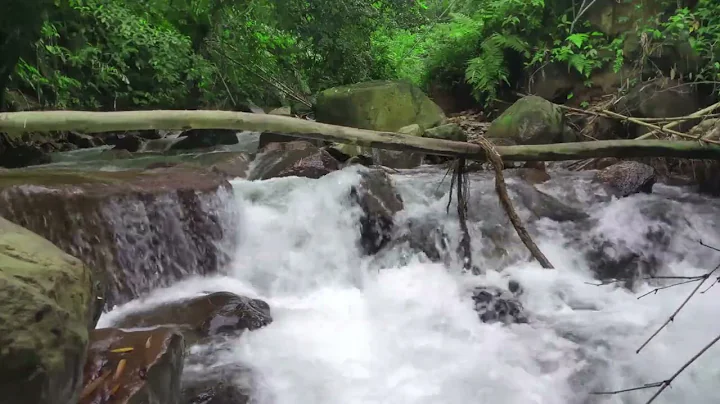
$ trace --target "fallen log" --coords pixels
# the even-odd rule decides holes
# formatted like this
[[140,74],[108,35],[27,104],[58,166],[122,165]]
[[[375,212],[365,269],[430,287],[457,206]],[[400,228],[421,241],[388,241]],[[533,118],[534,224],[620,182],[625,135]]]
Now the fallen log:
[[[150,111],[93,112],[75,111],[41,111],[0,113],[0,132],[14,133],[64,131],[74,131],[92,133],[154,129],[173,130],[196,129],[230,129],[252,131],[268,131],[281,133],[296,137],[385,149],[416,152],[477,160],[487,160],[483,148],[475,144],[353,128],[321,123],[288,117],[228,111],[194,110],[155,110]],[[496,146],[496,150],[505,161],[551,161],[576,160],[597,157],[669,157],[720,160],[720,146],[692,141],[640,140],[610,140],[586,142],[564,143],[544,145]]]

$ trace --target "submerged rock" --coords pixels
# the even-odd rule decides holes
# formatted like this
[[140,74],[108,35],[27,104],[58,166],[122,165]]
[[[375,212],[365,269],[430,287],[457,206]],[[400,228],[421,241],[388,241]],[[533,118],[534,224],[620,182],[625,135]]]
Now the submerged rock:
[[654,168],[648,165],[634,161],[624,161],[608,167],[597,173],[595,179],[608,187],[611,192],[618,196],[623,197],[642,192],[645,193],[652,193],[652,188],[656,181],[656,176]]
[[35,165],[51,163],[51,159],[48,153],[55,150],[46,150],[40,145],[30,142],[26,142],[19,138],[0,132],[0,167],[11,168],[17,168]]
[[364,213],[360,223],[361,229],[361,244],[363,251],[367,254],[375,254],[390,241],[394,225],[394,214],[403,209],[403,203],[402,199],[395,189],[391,179],[384,171],[377,169],[360,171],[362,177],[360,185],[351,189],[350,196],[353,201],[359,204]]
[[521,291],[518,283],[511,281],[510,285],[512,293],[496,287],[486,286],[477,287],[473,292],[472,298],[475,304],[475,309],[478,313],[480,320],[486,323],[502,322],[506,324],[515,323],[527,323],[528,319],[524,312],[523,306],[517,298]]
[[93,329],[100,313],[97,297],[98,291],[91,271],[78,259],[70,256],[42,237],[0,217],[0,395],[4,404],[47,404],[77,402],[80,391],[83,365],[85,361],[89,330]]
[[84,371],[84,392],[79,404],[98,404],[102,403],[125,404],[158,404],[179,403],[181,395],[181,376],[183,372],[185,346],[182,335],[172,328],[159,327],[148,330],[136,331],[126,331],[110,328],[94,330],[91,334],[91,343]]
[[151,327],[161,325],[173,325],[177,327],[184,333],[187,344],[192,344],[197,340],[218,335],[234,334],[246,330],[253,330],[266,326],[272,322],[270,307],[264,301],[240,296],[227,292],[218,292],[207,295],[183,300],[166,304],[144,311],[132,313],[116,321],[113,326],[123,328]]
[[182,380],[182,393],[181,404],[244,404],[249,402],[254,385],[254,376],[251,369],[237,362],[230,362],[220,359],[228,355],[232,355],[232,351],[237,343],[235,339],[215,339],[208,344],[195,346],[189,350],[189,354],[186,360]]
[[45,237],[66,252],[80,259],[91,267],[108,288],[106,301],[109,305],[123,303],[157,287],[165,286],[189,274],[205,274],[213,272],[230,260],[225,244],[234,243],[234,216],[227,209],[227,199],[232,197],[230,184],[220,175],[206,170],[183,167],[147,171],[89,172],[65,170],[13,170],[0,173],[0,215]]
[[67,133],[67,141],[73,144],[79,148],[90,148],[104,145],[105,143],[102,139],[98,138],[92,136],[71,131]]
[[170,148],[170,150],[183,150],[209,148],[211,147],[223,145],[233,145],[239,143],[236,130],[226,129],[191,129],[180,134],[181,140],[173,144]]
[[575,221],[585,219],[589,217],[585,212],[567,205],[554,197],[539,190],[532,185],[522,181],[517,181],[507,184],[509,189],[517,194],[523,206],[531,212],[535,218],[547,218],[558,222]]
[[318,96],[315,107],[316,119],[320,122],[372,130],[394,132],[407,125],[416,124],[425,129],[439,125],[445,118],[445,114],[434,102],[417,87],[407,82],[393,81],[374,81],[327,89]]
[[271,143],[258,154],[248,175],[248,180],[264,180],[272,178],[295,176],[317,179],[331,172],[338,170],[340,165],[338,161],[324,149],[320,149],[308,142],[302,141],[294,141],[282,143]]
[[112,150],[124,150],[128,151],[132,153],[137,152],[142,148],[145,143],[145,140],[139,136],[135,134],[129,133],[119,137],[113,142],[114,146]]

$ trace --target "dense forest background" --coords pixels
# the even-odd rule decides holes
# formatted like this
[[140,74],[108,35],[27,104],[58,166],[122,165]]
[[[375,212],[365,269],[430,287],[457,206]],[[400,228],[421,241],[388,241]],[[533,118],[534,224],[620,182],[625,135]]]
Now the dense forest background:
[[[437,100],[447,99],[455,106],[488,106],[518,91],[542,91],[541,83],[555,82],[545,97],[554,100],[572,100],[581,88],[619,91],[647,78],[663,75],[705,85],[713,92],[720,75],[720,2],[712,0],[687,1],[571,0],[95,0],[6,0],[0,20],[0,107],[6,110],[67,108],[93,110],[118,110],[160,108],[212,108],[244,110],[249,106],[311,105],[314,93],[329,87],[376,79],[404,79],[417,84]],[[611,75],[613,87],[597,81]]]

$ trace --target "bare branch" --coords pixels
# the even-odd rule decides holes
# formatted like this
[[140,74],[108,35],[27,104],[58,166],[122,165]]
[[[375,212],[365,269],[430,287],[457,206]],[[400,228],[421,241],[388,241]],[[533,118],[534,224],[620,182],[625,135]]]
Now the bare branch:
[[641,345],[636,352],[637,354],[662,331],[668,324],[672,322],[677,315],[697,292],[707,279],[715,272],[720,268],[720,263],[712,270],[706,274],[702,276],[702,280],[678,308],[665,322],[661,327],[646,340],[646,342]]
[[651,404],[679,375],[710,348],[720,340],[720,334],[709,343],[689,360],[674,374],[669,379],[659,382],[649,383],[642,386],[620,390],[605,392],[596,392],[590,393],[597,395],[611,395],[640,390],[658,387],[660,387],[650,399],[645,404]]
[[701,276],[694,279],[692,279],[686,280],[668,285],[656,288],[642,295],[637,298],[638,300],[649,295],[654,294],[655,294],[661,290],[667,289],[689,283],[695,282],[699,280],[705,279]]

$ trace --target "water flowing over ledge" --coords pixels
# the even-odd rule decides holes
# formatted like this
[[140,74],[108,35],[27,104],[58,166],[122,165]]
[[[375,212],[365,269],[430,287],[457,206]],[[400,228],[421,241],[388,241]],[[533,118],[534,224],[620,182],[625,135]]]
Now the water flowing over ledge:
[[[144,173],[128,172],[100,173],[91,181],[82,173],[59,173],[57,179],[49,172],[17,174],[44,179],[37,185],[13,185],[11,176],[5,175],[0,192],[0,215],[43,236],[68,253],[79,258],[99,273],[107,286],[106,307],[126,302],[159,287],[166,286],[188,275],[213,273],[228,263],[235,244],[238,225],[236,211],[232,204],[233,194],[227,182],[211,173],[188,170],[151,170]],[[73,176],[83,176],[82,184],[74,185]],[[23,179],[32,184],[32,178]]]
[[[234,259],[227,274],[189,279],[151,293],[147,299],[134,301],[103,316],[99,326],[108,325],[124,313],[189,296],[224,290],[269,302],[275,319],[270,325],[221,344],[194,348],[206,360],[190,368],[195,373],[218,371],[232,365],[252,371],[236,373],[235,383],[251,390],[254,402],[265,404],[329,403],[459,403],[478,402],[562,404],[645,404],[648,391],[607,397],[591,395],[591,391],[620,389],[666,379],[720,331],[713,319],[720,309],[715,289],[694,299],[670,327],[637,356],[634,351],[686,297],[693,285],[676,287],[638,300],[638,296],[656,287],[641,281],[632,292],[619,285],[594,286],[598,272],[652,270],[662,274],[696,275],[717,264],[720,256],[696,243],[698,238],[719,245],[720,208],[716,201],[687,193],[684,189],[656,185],[653,194],[616,199],[609,196],[585,174],[552,172],[553,179],[538,187],[556,200],[525,193],[519,180],[509,181],[512,196],[540,247],[558,269],[546,271],[530,261],[497,202],[489,175],[472,174],[470,212],[474,260],[486,273],[477,277],[461,274],[455,253],[458,240],[456,218],[445,213],[449,183],[438,186],[445,172],[425,167],[392,176],[406,206],[397,216],[396,242],[376,256],[364,256],[358,251],[360,209],[342,196],[360,180],[355,167],[332,173],[320,179],[283,178],[252,182],[241,180],[232,181],[241,220]],[[710,350],[673,384],[657,403],[710,403],[720,398],[712,382],[720,376],[720,350]],[[481,323],[471,297],[476,286],[493,286],[506,290],[510,279],[519,282],[527,324]],[[428,229],[419,240],[408,236]],[[438,252],[432,263],[426,251]]]

